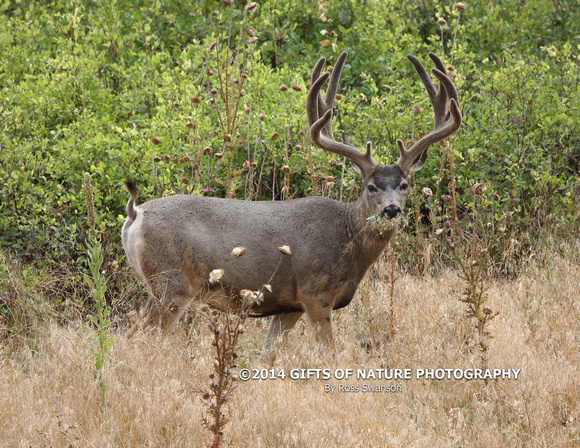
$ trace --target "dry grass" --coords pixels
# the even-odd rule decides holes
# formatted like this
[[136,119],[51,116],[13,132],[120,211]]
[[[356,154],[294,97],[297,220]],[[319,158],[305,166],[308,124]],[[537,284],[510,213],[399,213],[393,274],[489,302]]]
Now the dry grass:
[[[543,256],[531,260],[516,280],[493,282],[489,291],[490,305],[501,314],[488,325],[493,336],[488,353],[490,368],[521,368],[520,379],[491,381],[415,380],[389,382],[403,386],[400,393],[324,393],[324,384],[386,384],[380,381],[280,380],[238,382],[224,438],[233,446],[263,447],[358,446],[478,446],[483,447],[532,446],[537,447],[580,446],[580,296],[580,268],[576,257]],[[201,425],[203,406],[195,389],[206,386],[212,360],[211,336],[204,326],[181,327],[165,338],[154,331],[127,340],[123,332],[113,333],[115,343],[110,353],[112,361],[106,372],[108,410],[101,409],[90,348],[95,343],[81,325],[49,326],[31,349],[19,349],[17,354],[0,354],[0,446],[104,447],[109,446],[134,447],[204,446],[210,443],[210,435]],[[467,368],[480,366],[473,324],[465,318],[465,305],[458,301],[465,286],[454,271],[436,278],[403,276],[396,282],[395,323],[394,332],[390,332],[388,285],[369,276],[361,286],[362,300],[358,296],[350,306],[334,314],[338,349],[335,358],[323,354],[321,349],[313,342],[307,325],[300,321],[276,362],[276,369],[309,368]],[[258,320],[247,322],[240,353],[250,367],[258,367],[257,358],[267,323]],[[364,339],[373,348],[362,348],[357,341]]]

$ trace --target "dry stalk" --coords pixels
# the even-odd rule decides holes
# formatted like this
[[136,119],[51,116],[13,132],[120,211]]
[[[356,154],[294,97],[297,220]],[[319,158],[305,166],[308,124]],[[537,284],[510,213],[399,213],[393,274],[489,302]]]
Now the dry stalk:
[[224,314],[217,311],[211,311],[207,308],[199,313],[207,323],[213,337],[212,345],[215,355],[213,363],[213,370],[209,375],[208,386],[206,390],[200,388],[197,391],[200,395],[206,408],[202,420],[202,424],[213,436],[211,447],[216,448],[220,446],[223,440],[225,427],[229,421],[229,415],[227,407],[234,391],[237,374],[233,371],[237,366],[237,360],[239,356],[236,351],[240,335],[243,334],[243,323],[248,315],[249,307],[243,307],[241,312],[234,313],[227,309]]

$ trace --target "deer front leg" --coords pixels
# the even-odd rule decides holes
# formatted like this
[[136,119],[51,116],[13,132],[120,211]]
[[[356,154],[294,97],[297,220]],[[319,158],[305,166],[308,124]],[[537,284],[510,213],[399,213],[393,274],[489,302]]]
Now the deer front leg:
[[272,317],[262,351],[259,360],[261,362],[272,366],[276,356],[276,351],[284,335],[290,331],[303,314],[302,312],[298,312],[294,313],[290,313],[275,315]]
[[333,347],[332,322],[332,299],[318,298],[310,303],[304,304],[308,318],[314,330],[315,336],[317,341],[322,344],[329,347]]
[[[167,282],[161,282],[157,284],[153,284],[149,289],[149,297],[147,302],[141,312],[142,317],[140,322],[135,323],[128,333],[128,338],[131,338],[139,330],[143,330],[150,326],[157,326],[166,332],[171,330],[175,324],[183,314],[193,299],[198,296],[202,289],[203,283],[201,280],[194,283],[186,283],[184,279],[172,277],[173,283]],[[167,287],[167,283],[173,287]]]
[[139,330],[143,330],[150,326],[158,326],[165,331],[170,331],[176,322],[177,322],[192,299],[183,295],[178,295],[164,300],[162,303],[157,299],[151,296],[144,310],[144,317],[129,330],[127,337],[130,339]]

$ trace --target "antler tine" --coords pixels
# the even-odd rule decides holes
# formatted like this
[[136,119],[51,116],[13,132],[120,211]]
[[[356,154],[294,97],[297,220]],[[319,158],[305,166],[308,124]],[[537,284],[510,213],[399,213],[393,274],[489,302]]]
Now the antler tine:
[[[312,101],[310,95],[308,95],[307,105],[307,109],[309,126],[312,126],[320,117],[318,111],[319,108],[318,103],[323,101],[319,94],[317,97],[316,102]],[[319,60],[312,71],[311,78],[311,91],[312,87],[319,78],[326,61],[327,60],[323,57],[319,59]],[[330,76],[327,74],[325,80]],[[311,106],[311,102],[314,104]],[[314,105],[317,107],[312,107]]]
[[[326,82],[330,76],[330,74],[326,73],[319,77],[314,78],[315,71],[313,71],[312,81],[309,92],[307,98],[307,115],[309,126],[312,127],[320,118],[319,112],[321,108],[319,107],[319,103],[322,102],[320,91],[322,87]],[[315,69],[317,68],[321,61],[324,61],[324,57],[320,59]]]
[[436,76],[440,83],[439,91],[437,91],[431,79],[420,61],[412,55],[407,56],[421,79],[430,98],[434,112],[434,128],[429,134],[423,137],[406,151],[402,141],[397,140],[400,152],[400,159],[395,163],[408,173],[412,171],[413,166],[419,160],[419,168],[425,162],[428,148],[434,143],[443,139],[454,133],[460,126],[462,119],[459,107],[459,100],[457,91],[449,78],[442,62],[435,53],[428,53],[437,68],[432,69],[432,74]]
[[[333,108],[334,101],[338,87],[341,73],[347,56],[347,52],[343,52],[339,57],[333,69],[327,91],[326,92],[325,99],[323,101],[321,94],[317,95],[317,101],[316,99],[317,109],[316,118],[311,122],[311,117],[309,117],[309,124],[310,126],[325,113]],[[326,58],[320,58],[312,72],[311,81],[312,86],[319,78],[326,61]],[[330,138],[333,138],[330,124],[321,131]]]
[[[320,75],[325,62],[325,58],[321,58],[316,65],[312,72],[311,85],[307,100],[307,114],[310,127],[310,136],[315,145],[327,151],[341,155],[348,158],[358,165],[364,173],[371,173],[378,164],[372,157],[370,143],[367,144],[367,151],[363,153],[353,146],[348,143],[344,143],[338,142],[334,139],[331,126],[332,110],[342,69],[347,56],[347,52],[343,52],[338,58],[331,75],[327,73]],[[330,82],[323,101],[320,91],[330,76]]]

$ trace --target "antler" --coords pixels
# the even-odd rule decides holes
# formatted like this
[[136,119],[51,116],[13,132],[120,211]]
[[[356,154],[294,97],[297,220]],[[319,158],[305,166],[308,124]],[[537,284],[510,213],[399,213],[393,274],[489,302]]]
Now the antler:
[[[307,100],[307,113],[311,138],[315,145],[327,151],[341,155],[348,158],[361,168],[364,173],[370,174],[378,164],[372,157],[371,150],[371,143],[367,142],[365,154],[347,142],[342,143],[335,140],[333,136],[331,125],[333,103],[335,98],[342,69],[348,53],[344,51],[338,58],[331,75],[327,73],[320,75],[326,61],[325,57],[319,60],[312,72],[310,89]],[[330,76],[330,80],[324,101],[319,91]]]
[[[397,140],[401,158],[395,163],[407,173],[414,171],[422,166],[427,157],[429,146],[453,134],[460,126],[462,118],[459,106],[458,94],[452,82],[448,77],[446,70],[442,62],[436,54],[428,53],[437,68],[432,69],[432,73],[440,80],[440,88],[437,93],[434,85],[420,61],[412,55],[407,56],[415,68],[423,83],[430,98],[433,107],[435,118],[434,128],[429,134],[423,137],[407,150],[401,140]],[[420,157],[418,168],[412,169]]]

